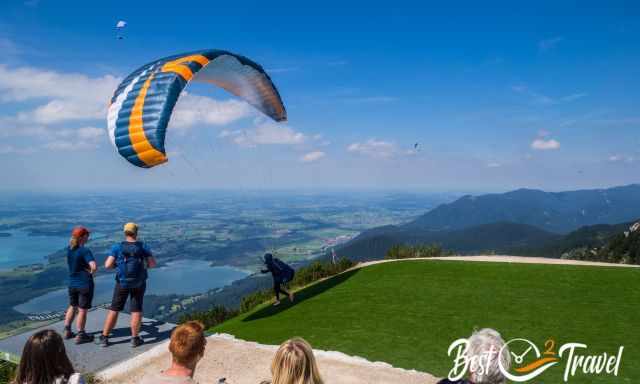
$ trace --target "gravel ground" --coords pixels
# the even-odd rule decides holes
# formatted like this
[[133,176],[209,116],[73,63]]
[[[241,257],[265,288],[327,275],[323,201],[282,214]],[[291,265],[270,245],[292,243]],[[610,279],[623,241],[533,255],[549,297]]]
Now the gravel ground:
[[[269,366],[278,346],[263,345],[235,339],[231,335],[215,335],[209,337],[204,358],[197,367],[195,378],[200,384],[216,384],[220,378],[225,377],[228,384],[257,384],[270,378]],[[323,378],[327,384],[337,383],[352,384],[396,383],[411,384],[435,384],[438,380],[429,374],[395,368],[385,363],[373,363],[361,358],[348,356],[338,352],[316,351],[315,355]],[[107,383],[137,383],[145,374],[159,371],[168,368],[170,361],[168,343],[163,343],[146,353],[117,365],[100,373],[99,377]]]

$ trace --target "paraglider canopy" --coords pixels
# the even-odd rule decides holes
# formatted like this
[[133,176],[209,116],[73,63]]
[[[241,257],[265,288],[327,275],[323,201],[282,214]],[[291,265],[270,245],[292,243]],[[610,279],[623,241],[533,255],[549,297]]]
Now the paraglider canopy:
[[117,149],[120,155],[136,166],[148,168],[164,163],[167,159],[164,145],[167,126],[176,103],[184,87],[191,81],[205,82],[222,88],[244,100],[266,115],[278,122],[287,120],[286,111],[278,91],[267,74],[261,66],[245,57],[221,50],[203,50],[190,53],[177,55],[154,61],[141,67],[126,77],[116,90],[111,100],[107,118],[110,139]]
[[121,20],[116,23],[116,38],[120,40],[122,40],[124,37],[122,33],[123,29],[125,28],[127,24],[126,21]]

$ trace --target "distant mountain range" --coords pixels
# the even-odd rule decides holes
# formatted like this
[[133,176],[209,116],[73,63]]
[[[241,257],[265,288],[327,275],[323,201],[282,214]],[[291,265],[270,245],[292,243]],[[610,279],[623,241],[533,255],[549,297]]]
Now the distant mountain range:
[[519,255],[558,257],[567,250],[584,246],[600,246],[610,237],[627,229],[633,221],[640,217],[640,184],[608,189],[578,191],[554,193],[522,189],[502,194],[491,194],[474,197],[465,196],[452,203],[441,205],[405,225],[379,227],[364,232],[339,249],[340,255],[356,260],[382,259],[391,246],[399,244],[440,244],[443,248],[459,253],[505,253]]
[[490,194],[478,196],[465,196],[451,203],[440,205],[404,227],[425,230],[456,230],[489,223],[508,222],[531,225],[554,233],[567,233],[587,225],[620,223],[630,221],[640,217],[640,184],[607,189],[585,190],[565,192],[546,192],[538,190],[522,189],[501,194]]

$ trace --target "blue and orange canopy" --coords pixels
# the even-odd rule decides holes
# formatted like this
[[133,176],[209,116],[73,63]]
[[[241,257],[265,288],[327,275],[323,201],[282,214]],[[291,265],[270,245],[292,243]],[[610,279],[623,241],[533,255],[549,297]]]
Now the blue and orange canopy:
[[167,162],[167,158],[164,145],[167,126],[176,103],[184,87],[191,81],[201,81],[218,86],[241,98],[266,115],[279,122],[286,120],[286,111],[278,91],[267,74],[261,66],[245,57],[221,50],[203,50],[195,52],[168,57],[146,64],[126,77],[116,90],[111,100],[108,112],[108,127],[110,138],[120,155],[136,166],[148,168]]

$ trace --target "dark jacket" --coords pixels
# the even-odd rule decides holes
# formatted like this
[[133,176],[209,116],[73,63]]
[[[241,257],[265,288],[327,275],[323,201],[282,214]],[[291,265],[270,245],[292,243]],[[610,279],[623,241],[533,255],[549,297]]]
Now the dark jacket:
[[284,277],[284,271],[278,268],[274,265],[273,256],[270,254],[266,254],[264,257],[264,262],[266,269],[261,269],[261,273],[271,273],[275,281],[282,281]]

